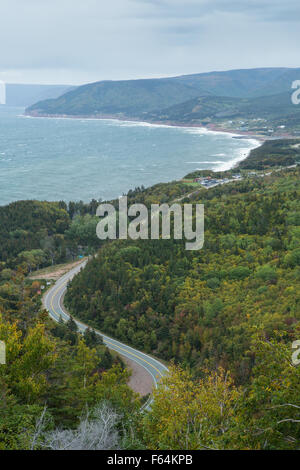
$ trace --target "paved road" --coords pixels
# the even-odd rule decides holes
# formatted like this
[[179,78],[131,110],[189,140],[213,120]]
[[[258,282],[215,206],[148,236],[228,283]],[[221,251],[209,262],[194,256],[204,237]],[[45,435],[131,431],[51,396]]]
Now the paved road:
[[[155,387],[156,389],[161,378],[169,371],[166,366],[148,355],[109,337],[96,330],[96,333],[102,336],[104,344],[109,348],[128,358],[143,367],[150,375],[153,381]],[[63,297],[67,289],[68,282],[88,263],[85,260],[83,263],[77,266],[63,276],[56,282],[54,286],[50,288],[43,298],[44,307],[48,310],[50,316],[53,320],[58,322],[61,316],[64,322],[71,318],[63,306]],[[75,320],[79,330],[82,334],[86,330],[87,326],[82,322]],[[148,407],[151,401],[148,401],[146,407]]]

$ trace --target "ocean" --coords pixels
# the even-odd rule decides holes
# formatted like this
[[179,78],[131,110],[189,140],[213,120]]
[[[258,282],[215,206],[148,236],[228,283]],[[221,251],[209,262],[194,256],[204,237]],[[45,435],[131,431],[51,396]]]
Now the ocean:
[[177,127],[111,120],[38,118],[24,117],[24,109],[0,106],[0,206],[17,200],[32,199],[53,201],[58,200],[71,201],[98,199],[107,200],[120,196],[129,190],[142,185],[147,187],[160,182],[167,182],[180,179],[190,172],[199,169],[225,170],[246,157],[250,150],[258,146],[259,142],[253,139],[238,139],[229,134],[208,131],[204,129]]

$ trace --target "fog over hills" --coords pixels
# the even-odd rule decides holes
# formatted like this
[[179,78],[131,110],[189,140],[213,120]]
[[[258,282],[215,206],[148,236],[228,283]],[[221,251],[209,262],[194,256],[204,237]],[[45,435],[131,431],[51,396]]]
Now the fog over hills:
[[39,101],[49,99],[55,99],[67,92],[75,88],[74,86],[64,85],[50,85],[28,84],[6,84],[6,105],[11,106],[22,107],[26,107],[31,105]]

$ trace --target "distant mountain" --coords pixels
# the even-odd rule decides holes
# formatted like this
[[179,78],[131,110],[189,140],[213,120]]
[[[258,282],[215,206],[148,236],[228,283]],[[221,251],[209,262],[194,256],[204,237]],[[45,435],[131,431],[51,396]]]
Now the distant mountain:
[[76,116],[83,115],[88,116],[95,115],[99,116],[142,117],[147,113],[162,110],[201,96],[218,96],[236,98],[248,98],[285,93],[291,89],[292,81],[300,79],[300,68],[295,69],[281,68],[264,68],[262,69],[237,70],[222,72],[213,72],[168,78],[120,81],[103,81],[81,86],[57,98],[39,102],[28,108],[27,113],[35,115],[69,115]]
[[68,91],[75,88],[69,85],[47,85],[25,84],[6,84],[6,104],[9,106],[23,107],[27,107],[39,101],[49,99],[55,99]]
[[232,98],[221,96],[202,96],[179,104],[163,110],[150,113],[146,115],[147,120],[160,121],[168,121],[186,123],[204,124],[211,121],[215,122],[233,119],[266,119],[275,123],[284,124],[286,120],[296,120],[300,123],[300,106],[293,105],[291,101],[291,92],[280,93],[280,94],[250,98]]

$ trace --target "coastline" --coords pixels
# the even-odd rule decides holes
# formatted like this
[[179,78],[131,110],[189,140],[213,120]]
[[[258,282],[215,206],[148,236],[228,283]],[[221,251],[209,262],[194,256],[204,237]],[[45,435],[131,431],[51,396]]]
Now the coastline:
[[190,124],[172,121],[146,121],[141,119],[111,115],[73,115],[51,114],[29,113],[24,112],[23,117],[49,119],[70,119],[85,120],[116,121],[126,123],[135,123],[141,125],[164,127],[196,129],[200,129],[209,134],[221,134],[229,136],[236,139],[256,142],[254,148],[241,149],[239,156],[228,162],[224,162],[223,168],[212,169],[213,172],[226,171],[230,171],[237,167],[240,162],[248,158],[252,150],[261,146],[268,138],[248,132],[233,130],[226,130],[214,124],[212,124],[205,126],[199,124],[191,123]]
[[218,133],[229,134],[237,138],[246,139],[253,139],[263,141],[268,140],[266,137],[252,133],[248,131],[243,131],[231,129],[229,130],[224,129],[215,124],[210,124],[206,126],[195,123],[184,123],[176,121],[160,121],[144,120],[136,117],[132,118],[127,116],[105,115],[76,115],[54,114],[26,113],[26,110],[23,117],[37,118],[62,119],[95,120],[111,121],[128,122],[168,127],[187,128],[198,128],[214,133]]

